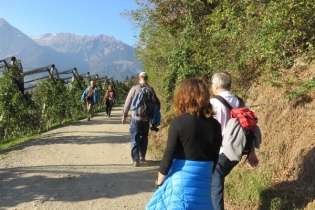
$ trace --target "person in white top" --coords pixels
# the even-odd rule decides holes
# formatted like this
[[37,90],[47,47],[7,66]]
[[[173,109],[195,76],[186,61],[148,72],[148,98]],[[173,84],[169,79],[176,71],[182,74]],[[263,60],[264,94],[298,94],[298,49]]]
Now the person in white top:
[[[223,147],[221,146],[218,162],[215,169],[213,173],[211,194],[214,210],[224,210],[224,182],[225,178],[231,171],[240,161],[230,161],[224,154]],[[239,102],[238,98],[231,94],[230,90],[231,88],[231,77],[229,73],[225,72],[220,72],[214,74],[212,78],[212,90],[214,95],[219,95],[223,97],[233,108],[239,107]],[[225,129],[226,125],[230,118],[230,110],[223,105],[219,100],[215,98],[211,98],[210,101],[216,114],[215,117],[219,122],[221,124],[222,136],[224,136]],[[255,153],[250,153],[248,157],[248,161],[250,165],[254,167],[258,166],[259,161]]]

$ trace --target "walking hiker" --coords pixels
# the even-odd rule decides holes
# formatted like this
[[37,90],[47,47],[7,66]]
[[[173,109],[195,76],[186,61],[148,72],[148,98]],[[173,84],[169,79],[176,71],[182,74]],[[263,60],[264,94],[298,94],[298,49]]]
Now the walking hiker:
[[[240,159],[235,158],[231,160],[226,156],[237,156],[241,158],[241,153],[240,155],[234,154],[229,154],[235,152],[235,144],[231,150],[232,145],[225,145],[225,147],[221,146],[219,158],[215,170],[213,174],[211,195],[213,204],[214,210],[224,210],[224,184],[225,178],[238,163],[239,163]],[[231,94],[230,90],[231,88],[231,76],[226,72],[220,72],[214,74],[212,78],[212,90],[214,95],[221,96],[231,107],[236,108],[240,107],[240,102],[239,98]],[[216,98],[211,98],[210,101],[216,114],[215,117],[221,125],[222,134],[223,138],[223,145],[226,138],[229,138],[230,133],[227,133],[230,125],[228,123],[230,119],[230,110],[221,102]],[[252,167],[258,167],[259,161],[255,153],[254,147],[248,155],[248,161]],[[246,140],[243,132],[239,132],[239,136],[235,138],[242,138]],[[256,148],[259,148],[259,144],[255,143]],[[255,135],[257,134],[255,131]]]
[[81,97],[82,102],[86,101],[87,105],[87,120],[90,121],[90,120],[93,116],[93,106],[97,103],[98,99],[98,90],[96,86],[94,81],[91,81],[89,86],[86,88]]
[[146,155],[148,143],[148,137],[150,120],[152,117],[154,108],[154,104],[159,103],[159,101],[152,87],[147,84],[148,76],[145,72],[141,72],[138,78],[139,84],[132,87],[129,92],[124,105],[123,112],[122,120],[122,124],[125,124],[128,114],[129,110],[133,110],[132,115],[130,122],[130,130],[129,128],[131,139],[131,156],[133,161],[133,165],[136,167],[140,166],[140,162],[146,162]]
[[147,210],[157,210],[176,209],[180,210],[187,209],[203,209],[212,210],[211,187],[212,173],[217,162],[222,139],[220,124],[213,117],[214,113],[210,101],[210,92],[208,87],[203,80],[195,78],[190,78],[180,84],[175,94],[173,103],[175,108],[176,116],[171,122],[168,132],[167,144],[162,161],[161,161],[156,185],[159,187],[146,207]]
[[114,85],[109,85],[104,97],[103,102],[105,105],[105,110],[106,114],[105,115],[109,117],[110,117],[113,104],[115,103],[116,94],[114,89],[113,86]]

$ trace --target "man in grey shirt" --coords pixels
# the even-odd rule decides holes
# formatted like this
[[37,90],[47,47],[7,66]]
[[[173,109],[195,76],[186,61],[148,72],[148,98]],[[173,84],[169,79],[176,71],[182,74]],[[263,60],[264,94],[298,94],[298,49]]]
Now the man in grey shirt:
[[[136,115],[136,111],[132,111],[132,116],[130,122],[130,127],[129,131],[131,136],[131,156],[133,161],[133,165],[136,167],[140,166],[140,161],[145,163],[146,159],[145,159],[148,143],[149,123],[151,116],[147,115],[143,116]],[[129,92],[125,102],[124,108],[123,109],[122,124],[126,123],[127,116],[132,104],[133,100],[140,91],[143,86],[146,86],[146,88],[150,88],[154,94],[154,89],[147,84],[148,76],[144,71],[139,74],[139,84],[132,87]]]

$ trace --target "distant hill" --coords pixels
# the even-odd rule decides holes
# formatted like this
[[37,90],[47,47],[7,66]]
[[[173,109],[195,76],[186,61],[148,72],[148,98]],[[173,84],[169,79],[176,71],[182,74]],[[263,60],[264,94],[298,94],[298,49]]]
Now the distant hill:
[[4,19],[0,18],[0,59],[5,58],[10,56],[14,56],[22,61],[23,67],[26,69],[32,69],[52,64],[55,64],[59,71],[75,67],[77,68],[80,74],[89,71],[91,75],[95,74],[99,74],[99,76],[107,76],[122,81],[128,76],[134,75],[142,70],[140,63],[134,60],[134,51],[133,47],[106,35],[92,36],[79,36],[68,33],[53,34],[49,33],[44,35],[33,37],[29,37],[16,28],[12,26]]

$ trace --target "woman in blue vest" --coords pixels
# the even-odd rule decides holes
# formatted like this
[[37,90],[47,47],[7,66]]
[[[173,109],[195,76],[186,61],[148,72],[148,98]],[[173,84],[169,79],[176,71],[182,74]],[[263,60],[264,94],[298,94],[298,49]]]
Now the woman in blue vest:
[[221,127],[217,120],[213,118],[214,113],[210,101],[210,94],[209,89],[203,80],[195,78],[189,78],[180,84],[175,94],[173,103],[176,116],[171,122],[169,127],[167,144],[163,158],[161,162],[157,179],[155,184],[159,187],[147,205],[146,209],[162,210],[171,209],[175,209],[179,210],[186,209],[192,210],[193,209],[209,210],[213,209],[211,198],[211,188],[212,174],[218,159],[220,146],[222,142]]

